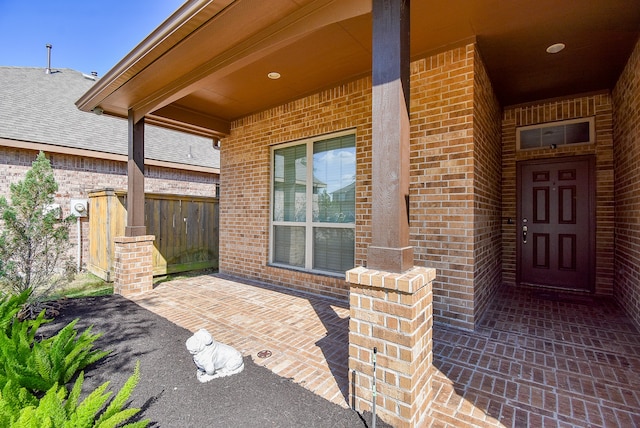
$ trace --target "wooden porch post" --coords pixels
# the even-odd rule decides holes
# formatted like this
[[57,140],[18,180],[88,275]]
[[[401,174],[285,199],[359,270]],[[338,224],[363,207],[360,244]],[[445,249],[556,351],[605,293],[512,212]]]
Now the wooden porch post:
[[[373,0],[372,175],[372,239],[367,256],[367,267],[358,267],[346,272],[350,287],[349,355],[350,401],[356,410],[373,411],[374,399],[379,417],[394,426],[412,428],[424,426],[432,387],[432,283],[435,277],[435,269],[413,266],[413,249],[409,244],[409,176],[410,168],[409,101],[409,0]],[[373,372],[372,359],[374,352],[378,359],[377,374]],[[374,376],[378,388],[375,395],[372,390]]]
[[413,248],[409,246],[409,168],[410,164],[409,99],[410,61],[409,55],[410,33],[409,29],[410,9],[409,0],[373,0],[373,28],[372,157],[372,240],[367,257],[367,268],[392,272],[404,272],[413,267]]
[[144,219],[144,117],[135,123],[133,110],[129,110],[128,115],[128,181],[127,204],[127,225],[125,229],[125,236],[129,237],[146,235],[146,230]]
[[114,293],[129,296],[148,291],[153,289],[153,243],[156,238],[152,235],[146,235],[146,230],[144,212],[145,197],[144,188],[144,117],[136,123],[133,110],[129,110],[128,115],[128,186],[126,207],[127,211],[127,223],[124,236],[114,238]]

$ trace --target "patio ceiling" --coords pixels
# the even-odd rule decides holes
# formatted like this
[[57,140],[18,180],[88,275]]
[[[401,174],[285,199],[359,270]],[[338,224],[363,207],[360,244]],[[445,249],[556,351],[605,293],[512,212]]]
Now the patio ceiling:
[[[371,0],[193,0],[187,2],[103,77],[76,103],[81,110],[90,111],[98,107],[108,114],[125,117],[132,108],[136,121],[145,115],[148,122],[215,137],[227,135],[233,120],[371,73]],[[636,0],[414,0],[411,4],[411,56],[415,58],[473,41],[477,42],[497,95],[503,106],[525,103],[548,98],[611,89],[627,61],[640,34],[640,2]],[[544,49],[559,41],[567,48],[553,56]],[[281,79],[271,81],[266,74],[274,71],[280,73]]]

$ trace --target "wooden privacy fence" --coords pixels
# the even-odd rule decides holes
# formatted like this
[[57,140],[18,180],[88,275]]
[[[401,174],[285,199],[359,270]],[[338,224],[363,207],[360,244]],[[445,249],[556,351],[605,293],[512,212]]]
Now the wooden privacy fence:
[[[193,270],[218,267],[219,209],[218,198],[150,193],[145,193],[145,223],[147,234],[155,236],[153,255],[153,272],[154,276]],[[124,236],[127,216],[126,208],[127,192],[123,190],[106,189],[89,193],[89,251],[88,270],[106,281],[113,281],[114,267],[114,237]]]

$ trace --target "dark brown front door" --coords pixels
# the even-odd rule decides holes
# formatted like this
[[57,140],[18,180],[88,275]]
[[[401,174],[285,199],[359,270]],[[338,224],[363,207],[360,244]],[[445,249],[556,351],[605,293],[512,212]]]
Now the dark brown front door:
[[594,279],[595,239],[595,203],[594,157],[590,156],[572,157],[518,162],[517,167],[517,269],[517,282],[521,284],[545,286],[576,290],[592,291]]

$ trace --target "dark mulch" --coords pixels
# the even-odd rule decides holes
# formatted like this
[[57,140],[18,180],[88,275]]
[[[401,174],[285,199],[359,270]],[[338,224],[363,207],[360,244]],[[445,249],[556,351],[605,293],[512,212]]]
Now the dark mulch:
[[[133,372],[136,362],[140,361],[141,379],[132,396],[130,406],[142,408],[141,417],[150,419],[152,427],[371,427],[371,415],[367,414],[363,417],[356,412],[331,403],[287,379],[279,377],[267,369],[257,365],[249,357],[245,358],[245,368],[242,373],[202,384],[196,380],[194,363],[185,347],[185,341],[192,333],[122,297],[110,296],[74,299],[63,301],[60,313],[53,322],[40,328],[44,334],[51,334],[76,318],[80,319],[77,327],[80,331],[92,324],[94,332],[100,332],[104,334],[96,343],[96,348],[113,350],[108,357],[85,370],[85,388],[93,389],[107,380],[111,381],[110,390],[116,392]],[[377,427],[389,427],[378,419]]]

